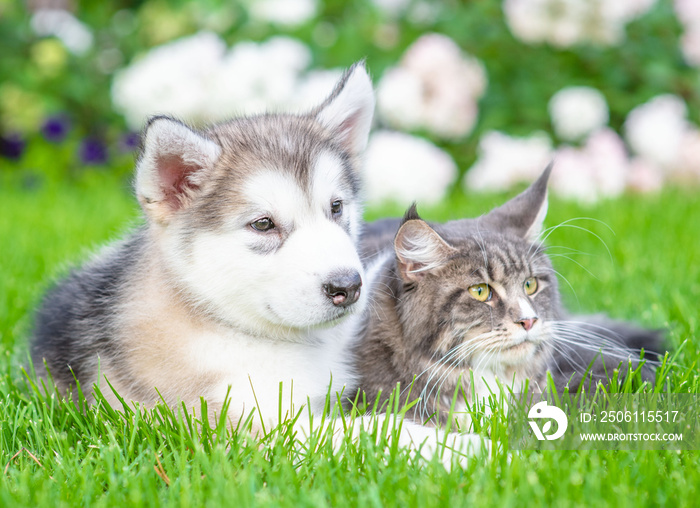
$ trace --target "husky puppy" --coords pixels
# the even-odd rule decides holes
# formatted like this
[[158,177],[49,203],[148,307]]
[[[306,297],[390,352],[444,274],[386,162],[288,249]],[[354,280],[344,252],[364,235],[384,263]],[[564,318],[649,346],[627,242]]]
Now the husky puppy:
[[[374,105],[373,87],[363,64],[356,64],[346,72],[331,94],[320,106],[305,114],[269,114],[236,119],[198,131],[169,117],[153,117],[144,130],[141,154],[136,165],[135,192],[147,220],[122,241],[109,246],[50,290],[37,313],[32,352],[35,368],[41,375],[45,364],[58,388],[69,394],[77,381],[91,401],[91,387],[96,383],[112,406],[122,408],[114,390],[125,400],[152,406],[160,400],[171,406],[184,402],[188,408],[196,409],[202,396],[211,414],[219,413],[229,392],[228,418],[234,423],[254,412],[254,433],[278,422],[279,416],[293,415],[305,406],[314,413],[321,413],[328,395],[356,389],[357,382],[350,348],[361,327],[367,300],[365,273],[356,248],[361,225],[361,204],[359,200],[359,160],[368,140]],[[415,447],[428,459],[445,443],[461,452],[483,447],[477,436],[446,435],[421,426],[405,424],[397,437],[399,444]],[[377,421],[361,417],[352,432]],[[451,463],[451,453],[441,455],[447,466]]]
[[[366,227],[362,242],[364,257],[373,260],[367,270],[379,273],[372,278],[372,302],[363,336],[355,348],[361,375],[360,387],[371,402],[381,395],[383,402],[399,381],[403,389],[412,385],[411,397],[421,399],[411,414],[416,420],[446,423],[456,389],[463,388],[466,397],[483,399],[499,390],[496,379],[518,392],[527,381],[539,391],[544,390],[547,371],[551,372],[560,391],[565,385],[575,392],[582,383],[606,379],[621,361],[631,361],[636,368],[639,364],[639,346],[649,352],[662,350],[659,333],[598,317],[570,318],[560,303],[556,274],[540,240],[547,204],[547,183],[551,166],[530,188],[504,205],[477,219],[465,219],[442,224],[428,224],[420,218],[412,206],[402,221],[384,220]],[[644,364],[641,372],[644,379],[654,380],[654,369]],[[408,390],[404,389],[402,402],[407,402]]]
[[366,302],[364,271],[356,249],[361,217],[358,175],[359,158],[366,145],[374,107],[372,84],[363,64],[357,64],[347,71],[326,101],[312,111],[302,114],[269,114],[235,119],[199,131],[164,115],[150,120],[143,134],[141,154],[136,164],[135,191],[146,221],[122,241],[109,246],[50,290],[37,313],[32,353],[37,373],[45,372],[45,363],[59,389],[69,393],[77,380],[86,392],[96,382],[113,405],[120,406],[105,380],[124,398],[151,406],[161,398],[169,405],[197,406],[203,396],[216,411],[231,386],[229,414],[234,420],[258,408],[265,420],[276,421],[282,383],[283,414],[311,402],[312,411],[321,408],[328,393],[335,394],[354,379],[346,351]]

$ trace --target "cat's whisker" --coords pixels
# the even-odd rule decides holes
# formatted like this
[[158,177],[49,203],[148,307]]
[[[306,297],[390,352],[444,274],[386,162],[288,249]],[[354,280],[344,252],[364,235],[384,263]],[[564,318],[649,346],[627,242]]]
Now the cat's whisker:
[[[612,348],[621,348],[626,351],[641,353],[641,350],[629,347],[623,343],[624,338],[619,332],[595,323],[578,321],[556,321],[551,324],[553,330],[560,331],[565,331],[574,334],[583,339],[593,339]],[[615,337],[618,340],[613,340],[609,337]]]
[[[546,354],[549,359],[546,364],[551,368],[552,364],[558,370],[560,374],[561,374],[563,378],[565,375],[559,364],[556,360],[554,354],[554,350],[552,349],[548,349],[547,351],[546,349]],[[580,357],[582,361],[582,359],[579,354],[579,359]]]
[[[402,383],[414,379],[400,390],[401,400],[409,403],[407,391],[419,399],[412,409],[412,415],[425,421],[437,414],[439,424],[445,422],[455,397],[482,398],[499,389],[493,382],[507,383],[519,390],[529,379],[533,386],[543,390],[547,369],[575,389],[581,378],[591,371],[591,379],[602,379],[601,370],[617,360],[639,366],[643,359],[635,358],[636,351],[626,347],[626,342],[654,347],[653,332],[649,332],[649,338],[633,336],[622,325],[623,337],[617,334],[617,325],[611,324],[613,331],[592,323],[560,319],[566,312],[561,306],[559,288],[566,283],[578,301],[575,285],[552,266],[552,261],[561,258],[571,261],[597,279],[577,255],[592,255],[566,247],[545,245],[558,228],[583,231],[602,243],[611,259],[611,251],[601,236],[581,225],[585,221],[599,222],[612,231],[605,223],[596,219],[576,217],[542,230],[544,185],[538,184],[538,220],[523,231],[522,226],[524,197],[517,200],[519,214],[513,222],[505,217],[513,212],[509,207],[502,208],[480,220],[461,223],[455,231],[443,237],[441,228],[431,229],[428,223],[405,225],[413,219],[407,216],[398,235],[396,265],[372,288],[378,303],[389,299],[395,313],[377,328],[391,354],[413,355],[401,377]],[[525,335],[516,320],[532,311],[538,317],[537,328]],[[430,276],[422,278],[403,273],[410,262],[427,268],[422,271]],[[489,294],[473,293],[481,284],[489,286]],[[374,300],[370,299],[370,316],[375,317],[382,310],[374,308]],[[537,241],[533,241],[531,231],[540,231]],[[529,221],[533,202],[527,205]],[[523,327],[530,331],[530,326],[522,320]],[[454,392],[462,387],[467,394]],[[367,354],[378,355],[376,348]],[[531,281],[537,281],[534,291]],[[391,325],[398,318],[398,326]]]
[[[589,363],[581,355],[578,350],[570,345],[563,343],[559,343],[558,346],[559,347],[558,351],[569,365],[570,367],[574,367],[575,372],[584,373],[589,369]],[[557,367],[561,375],[565,375],[559,364],[556,360],[552,351],[551,358],[553,362]],[[573,353],[578,357],[578,361],[570,354]]]
[[[579,342],[579,337],[573,336],[567,337],[563,335],[559,335],[554,340],[558,343],[566,343],[571,345],[588,351],[599,352],[608,357],[618,359],[640,361],[638,352],[630,349],[619,346],[614,346],[594,344],[587,344]],[[651,363],[658,363],[653,360],[647,359],[645,357],[644,361]]]
[[[461,349],[469,349],[468,347],[475,338],[471,340],[460,344],[450,350],[436,362],[431,364],[414,378],[417,380],[422,377],[426,373],[430,372],[428,379],[424,384],[424,387],[421,394],[423,396],[425,391],[429,385],[437,370],[441,367],[446,367],[445,362],[450,361],[455,355],[459,355],[462,357],[457,364],[467,355],[460,354]],[[409,388],[405,387],[402,394]],[[434,359],[435,354],[434,352],[433,357]]]
[[576,291],[573,286],[565,276],[558,271],[552,267],[548,268],[556,275],[560,278],[568,285],[572,292],[578,304],[579,300]]
[[549,254],[552,249],[560,249],[568,251],[569,253],[576,254],[584,256],[591,256],[592,254],[588,252],[564,246],[556,245],[549,245],[545,247],[548,254]]
[[583,265],[571,257],[567,255],[563,254],[549,254],[547,255],[550,259],[553,258],[563,258],[568,260],[574,263],[589,274],[592,277],[597,280],[601,280],[587,268]]
[[621,337],[621,334],[609,328],[594,322],[586,321],[562,320],[557,320],[555,321],[550,321],[551,325],[562,326],[573,325],[579,327],[591,328],[595,328],[608,335],[613,335],[619,338]]
[[638,351],[618,345],[604,344],[603,345],[580,342],[580,336],[560,333],[554,336],[554,340],[558,342],[568,344],[589,351],[601,353],[604,357],[613,358],[619,360],[626,360],[634,362],[638,362],[643,361],[650,364],[659,364],[659,362],[649,359],[640,360]]
[[503,349],[498,350],[494,350],[490,352],[487,351],[485,355],[483,355],[477,366],[473,368],[474,373],[474,377],[476,381],[483,382],[487,389],[492,390],[496,389],[496,387],[491,387],[486,381],[481,373],[481,367],[482,365],[486,366],[490,364],[491,360],[495,358]]
[[375,315],[377,319],[381,319],[379,312],[379,310],[382,310],[382,314],[386,315],[382,306],[371,294],[368,298],[367,306],[369,311]]
[[562,227],[568,227],[581,230],[595,237],[603,244],[611,258],[612,259],[611,253],[606,244],[598,235],[583,227],[572,224],[570,223],[577,221],[589,221],[596,222],[604,226],[615,236],[615,232],[608,224],[601,220],[589,217],[575,217],[577,218],[572,218],[550,227],[543,230],[538,237],[537,241],[540,243],[544,243],[555,230]]
[[614,350],[619,349],[630,352],[639,353],[639,352],[627,347],[622,346],[619,344],[604,337],[593,334],[587,334],[574,330],[559,329],[555,331],[554,335],[555,339],[558,337],[564,337],[570,339],[573,344],[584,346]]
[[[424,408],[427,407],[428,400],[431,400],[434,392],[438,394],[452,373],[464,360],[470,356],[472,352],[480,348],[485,336],[492,335],[494,332],[487,332],[478,335],[459,345],[446,355],[442,357],[440,361],[430,367],[430,374],[424,385],[421,395],[421,400],[424,401]],[[431,382],[436,375],[441,367],[442,371],[435,382]],[[432,405],[436,405],[439,398],[437,394]],[[463,369],[466,375],[469,369]],[[449,364],[445,363],[452,359]],[[438,410],[435,406],[433,409]]]

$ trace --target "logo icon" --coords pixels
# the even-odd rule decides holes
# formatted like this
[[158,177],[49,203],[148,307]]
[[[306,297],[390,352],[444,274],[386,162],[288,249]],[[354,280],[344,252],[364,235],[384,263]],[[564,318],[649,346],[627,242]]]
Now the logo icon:
[[[568,419],[565,413],[559,408],[555,406],[549,406],[546,401],[542,401],[531,407],[527,415],[531,420],[529,424],[538,440],[553,440],[561,438],[564,434],[568,426]],[[531,419],[549,419],[541,429],[537,423]],[[557,425],[556,433],[548,434],[552,426],[552,420],[556,421]]]

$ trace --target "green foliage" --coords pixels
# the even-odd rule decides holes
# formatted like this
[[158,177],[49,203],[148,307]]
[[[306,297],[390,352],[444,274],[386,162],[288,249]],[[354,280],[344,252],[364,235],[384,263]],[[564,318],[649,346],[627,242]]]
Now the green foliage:
[[[66,271],[66,263],[83,259],[88,249],[117,236],[136,219],[136,204],[127,191],[127,181],[110,172],[87,172],[69,182],[56,177],[28,187],[20,171],[0,178],[0,244],[6,246],[0,266],[0,338],[4,352],[0,362],[0,506],[73,506],[77,505],[282,506],[515,506],[539,504],[622,506],[694,505],[700,483],[697,452],[522,452],[509,456],[499,447],[491,459],[477,458],[448,472],[438,462],[425,464],[412,459],[407,451],[387,443],[391,428],[363,434],[358,445],[346,442],[341,452],[333,453],[328,437],[321,432],[312,437],[308,448],[298,447],[287,424],[268,430],[268,437],[256,442],[241,433],[223,432],[221,420],[215,430],[180,411],[161,407],[151,412],[132,410],[114,411],[98,396],[98,404],[88,408],[62,399],[29,382],[19,367],[26,365],[31,312],[50,280]],[[700,296],[700,272],[695,245],[700,232],[694,195],[671,188],[655,198],[628,197],[586,209],[570,203],[552,202],[547,225],[553,226],[578,217],[588,218],[569,223],[586,229],[563,227],[555,228],[547,243],[575,249],[581,253],[562,251],[582,265],[557,257],[557,270],[564,274],[576,291],[565,291],[568,304],[577,312],[603,312],[667,330],[669,348],[680,351],[666,379],[673,391],[699,393],[700,326],[694,304]],[[479,214],[504,200],[504,196],[464,196],[457,194],[441,205],[421,211],[428,219],[441,220]],[[497,443],[506,443],[504,414],[498,412],[483,421],[483,430]],[[370,218],[402,210],[369,210]],[[621,390],[634,391],[630,384]]]
[[87,135],[97,135],[116,150],[120,134],[127,130],[122,117],[111,108],[110,89],[114,73],[154,46],[202,30],[216,31],[231,45],[244,40],[260,41],[281,33],[299,38],[311,47],[316,68],[345,67],[365,57],[376,80],[389,65],[395,65],[406,48],[425,32],[442,32],[456,41],[464,50],[480,59],[486,67],[489,83],[485,96],[481,99],[478,125],[467,138],[458,142],[441,142],[464,171],[474,161],[477,142],[483,132],[494,128],[522,136],[539,129],[552,133],[546,105],[551,96],[564,86],[587,85],[602,90],[610,107],[612,128],[619,129],[628,111],[658,94],[673,93],[685,98],[694,121],[700,120],[700,73],[685,64],[679,49],[680,28],[670,0],[659,0],[649,13],[628,25],[625,43],[611,46],[583,44],[563,50],[544,44],[527,45],[513,37],[504,20],[501,0],[466,2],[447,0],[431,2],[436,14],[418,22],[409,15],[394,17],[382,13],[370,0],[320,1],[317,16],[298,28],[286,28],[258,22],[250,17],[243,2],[208,0],[204,2],[129,1],[76,3],[75,15],[94,32],[94,44],[84,55],[72,54],[55,38],[38,38],[30,28],[31,15],[24,3],[0,2],[0,44],[5,49],[0,64],[0,136],[18,131],[31,142],[38,143],[40,123],[49,115],[66,114],[76,128],[71,134],[75,141]]
[[[76,16],[94,31],[94,46],[84,55],[69,54],[54,38],[42,39],[32,33],[26,3],[0,0],[0,136],[19,130],[28,147],[19,162],[0,159],[0,244],[3,248],[0,276],[0,506],[144,505],[235,506],[511,506],[536,505],[695,506],[700,485],[699,452],[525,452],[508,456],[502,451],[447,472],[440,464],[414,462],[406,451],[389,445],[384,435],[363,434],[359,444],[346,443],[342,453],[334,453],[326,435],[315,434],[308,449],[299,449],[286,423],[259,441],[203,425],[183,412],[162,407],[150,412],[129,409],[118,413],[103,402],[88,408],[62,399],[27,380],[20,367],[26,365],[32,313],[47,286],[104,241],[118,237],[137,217],[135,203],[126,190],[134,156],[119,150],[118,141],[127,128],[110,103],[110,85],[114,71],[157,44],[206,28],[219,32],[230,45],[241,40],[263,40],[284,30],[252,21],[241,4],[221,0],[165,2],[161,0],[76,3]],[[627,45],[607,47],[584,45],[561,51],[547,45],[527,46],[513,38],[504,22],[500,0],[469,2],[443,0],[437,18],[422,23],[384,17],[368,0],[351,2],[323,1],[315,21],[285,32],[310,44],[316,67],[346,66],[365,56],[376,79],[422,32],[444,32],[484,63],[490,80],[475,131],[461,143],[442,143],[464,169],[472,162],[480,133],[495,128],[522,135],[539,128],[552,133],[545,105],[554,92],[566,85],[591,85],[603,91],[610,106],[612,127],[619,128],[630,109],[659,93],[676,93],[685,99],[695,121],[700,110],[700,74],[683,63],[678,47],[679,28],[669,0],[659,0],[651,12],[627,27]],[[674,391],[700,393],[700,321],[697,310],[700,288],[697,240],[700,236],[696,196],[683,189],[668,189],[653,197],[628,196],[586,208],[570,203],[552,201],[547,225],[557,226],[549,238],[562,285],[568,307],[577,312],[601,312],[665,330],[676,362],[659,380]],[[481,214],[505,197],[454,194],[446,201],[422,212],[427,219],[440,220]],[[110,163],[86,170],[77,154],[86,135],[95,135],[109,144]],[[65,140],[54,144],[38,133],[43,120],[56,113],[65,114],[72,124]],[[484,421],[483,433],[504,444],[503,413]],[[389,205],[368,212],[369,219],[404,211]]]

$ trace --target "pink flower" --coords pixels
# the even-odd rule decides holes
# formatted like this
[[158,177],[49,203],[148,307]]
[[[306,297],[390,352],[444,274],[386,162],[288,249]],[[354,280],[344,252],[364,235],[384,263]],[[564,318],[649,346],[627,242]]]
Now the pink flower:
[[486,76],[482,65],[475,58],[464,54],[453,40],[446,36],[438,34],[428,34],[421,37],[406,50],[399,66],[388,69],[377,86],[377,105],[380,118],[390,125],[402,129],[425,129],[437,136],[449,139],[461,138],[471,131],[476,121],[478,112],[477,101],[486,88]]
[[630,190],[643,193],[656,192],[660,190],[663,186],[664,180],[664,175],[662,170],[657,166],[650,162],[639,157],[635,157],[630,162],[628,173],[627,184]]
[[614,197],[619,195],[625,190],[629,162],[624,143],[613,129],[605,128],[592,134],[587,141],[584,149],[587,154],[594,173],[594,178],[599,194],[603,197]]
[[632,151],[636,154],[663,168],[669,168],[675,165],[683,138],[688,126],[686,105],[680,97],[668,94],[655,97],[649,101],[635,108],[628,115],[624,123],[625,137]]
[[603,198],[615,197],[623,193],[627,184],[629,164],[624,144],[617,134],[612,129],[604,128],[592,134],[581,149],[565,146],[558,149],[555,155],[554,170],[552,175],[551,186],[555,193],[563,197],[577,200],[584,203],[591,203]]
[[700,66],[700,3],[696,0],[675,0],[674,5],[676,13],[685,30],[681,37],[681,49],[687,64],[695,66]]
[[548,108],[555,132],[559,138],[568,141],[575,141],[582,138],[607,124],[609,119],[609,112],[605,98],[600,91],[593,88],[580,86],[565,87],[553,95],[548,104]]
[[697,23],[686,28],[686,31],[681,36],[681,49],[685,60],[689,65],[699,67],[700,65],[700,22]]
[[560,47],[567,47],[584,42],[590,42],[602,44],[617,44],[624,39],[626,24],[649,10],[656,0],[504,0],[503,7],[507,23],[515,36],[528,43],[537,43],[544,42]]
[[457,167],[449,154],[425,139],[398,132],[386,131],[377,131],[371,137],[365,154],[364,179],[367,199],[369,203],[379,203],[385,201],[393,201],[405,206],[416,200],[428,204],[440,201],[457,177]]
[[688,130],[683,137],[679,153],[677,165],[671,171],[670,177],[677,182],[685,183],[700,184],[700,131],[694,128]]
[[467,191],[496,191],[507,190],[515,184],[522,182],[529,182],[535,179],[552,159],[552,152],[551,141],[546,134],[538,132],[526,138],[516,138],[497,131],[491,131],[484,134],[479,142],[478,151],[478,159],[465,175],[464,184]]
[[677,15],[682,24],[688,26],[700,22],[700,3],[696,0],[674,0],[674,7]]

